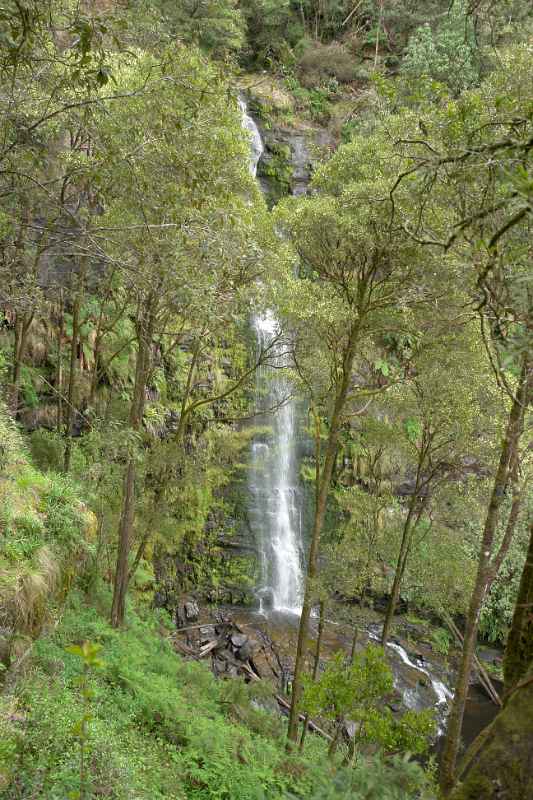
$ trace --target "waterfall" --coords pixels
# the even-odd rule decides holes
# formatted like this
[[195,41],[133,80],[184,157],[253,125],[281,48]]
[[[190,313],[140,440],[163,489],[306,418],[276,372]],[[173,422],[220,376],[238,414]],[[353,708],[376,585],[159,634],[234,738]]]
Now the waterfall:
[[[252,322],[259,348],[271,347],[269,363],[258,369],[256,376],[256,404],[264,413],[257,417],[257,423],[271,429],[268,435],[258,436],[252,444],[250,476],[248,483],[249,492],[248,515],[251,528],[259,547],[261,574],[261,583],[258,591],[261,613],[271,610],[299,614],[301,610],[302,586],[302,495],[299,484],[296,454],[296,434],[297,410],[295,402],[291,397],[291,387],[282,367],[287,366],[284,342],[278,341],[279,325],[272,311],[255,313]],[[239,100],[244,128],[249,132],[251,148],[250,171],[255,177],[258,163],[263,151],[262,139],[254,120],[248,115],[245,102]]]
[[264,150],[262,139],[259,131],[253,119],[248,115],[246,103],[242,99],[238,99],[238,103],[242,114],[243,126],[249,134],[250,140],[250,171],[253,176],[256,177],[258,163]]

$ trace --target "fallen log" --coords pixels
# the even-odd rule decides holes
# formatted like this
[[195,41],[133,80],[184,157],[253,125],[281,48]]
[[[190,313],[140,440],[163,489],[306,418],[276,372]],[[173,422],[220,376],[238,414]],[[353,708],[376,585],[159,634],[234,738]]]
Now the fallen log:
[[[331,742],[332,737],[322,729],[313,721],[309,719],[308,724],[309,729],[317,733]],[[274,694],[275,699],[281,707],[288,711],[290,710],[290,704],[281,694]],[[261,679],[252,669],[245,664],[242,664],[242,668],[254,681],[260,681]],[[299,714],[299,720],[303,722],[306,719],[304,714]]]
[[203,658],[218,646],[222,645],[221,640],[217,639],[210,642],[202,648],[200,650],[198,656],[199,659]]
[[[481,663],[477,655],[474,653],[473,659],[476,667],[479,673],[480,681],[492,701],[499,707],[503,707],[503,703],[490,678],[486,670]],[[451,618],[445,619],[450,629],[462,647],[463,644],[463,636]]]

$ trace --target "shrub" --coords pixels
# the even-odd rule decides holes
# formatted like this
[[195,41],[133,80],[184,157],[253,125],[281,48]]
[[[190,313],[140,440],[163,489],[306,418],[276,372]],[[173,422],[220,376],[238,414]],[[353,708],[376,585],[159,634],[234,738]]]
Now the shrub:
[[301,82],[306,88],[318,87],[328,83],[333,79],[340,84],[347,84],[355,80],[357,76],[357,65],[352,55],[339,43],[324,45],[314,42],[306,47],[298,61],[298,73]]
[[456,94],[476,83],[479,78],[479,66],[475,48],[474,33],[471,20],[465,16],[464,2],[456,2],[451,6],[448,14],[435,32],[428,23],[416,30],[409,40],[402,66],[403,74],[417,82],[424,78],[437,81],[447,86]]
[[439,654],[446,656],[449,652],[451,641],[451,634],[444,628],[440,627],[432,630],[431,636],[434,648]]

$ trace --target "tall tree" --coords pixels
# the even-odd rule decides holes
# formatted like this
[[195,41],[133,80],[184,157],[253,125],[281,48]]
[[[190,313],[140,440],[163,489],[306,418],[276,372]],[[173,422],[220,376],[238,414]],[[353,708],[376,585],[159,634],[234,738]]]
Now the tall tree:
[[355,368],[357,361],[372,345],[372,339],[385,328],[394,328],[414,295],[414,276],[417,267],[416,248],[403,231],[388,227],[389,210],[383,203],[375,200],[387,169],[385,156],[374,140],[360,140],[353,143],[331,160],[314,180],[318,196],[289,203],[279,212],[279,218],[297,253],[299,278],[290,281],[289,302],[284,305],[294,324],[306,332],[296,349],[296,361],[304,382],[311,390],[316,408],[320,405],[326,432],[316,490],[316,501],[297,649],[288,736],[291,742],[296,741],[300,700],[311,609],[314,599],[319,550],[341,430],[346,420],[368,396],[357,379]]

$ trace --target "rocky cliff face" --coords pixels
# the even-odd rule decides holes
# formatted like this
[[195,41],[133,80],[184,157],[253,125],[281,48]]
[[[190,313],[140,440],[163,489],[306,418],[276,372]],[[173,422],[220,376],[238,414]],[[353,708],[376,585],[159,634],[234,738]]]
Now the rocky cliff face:
[[268,203],[271,207],[285,195],[301,195],[306,192],[318,157],[333,149],[335,143],[327,130],[316,127],[308,127],[302,128],[273,123],[268,126],[259,118],[258,122],[265,148],[262,158],[258,166],[258,177]]

